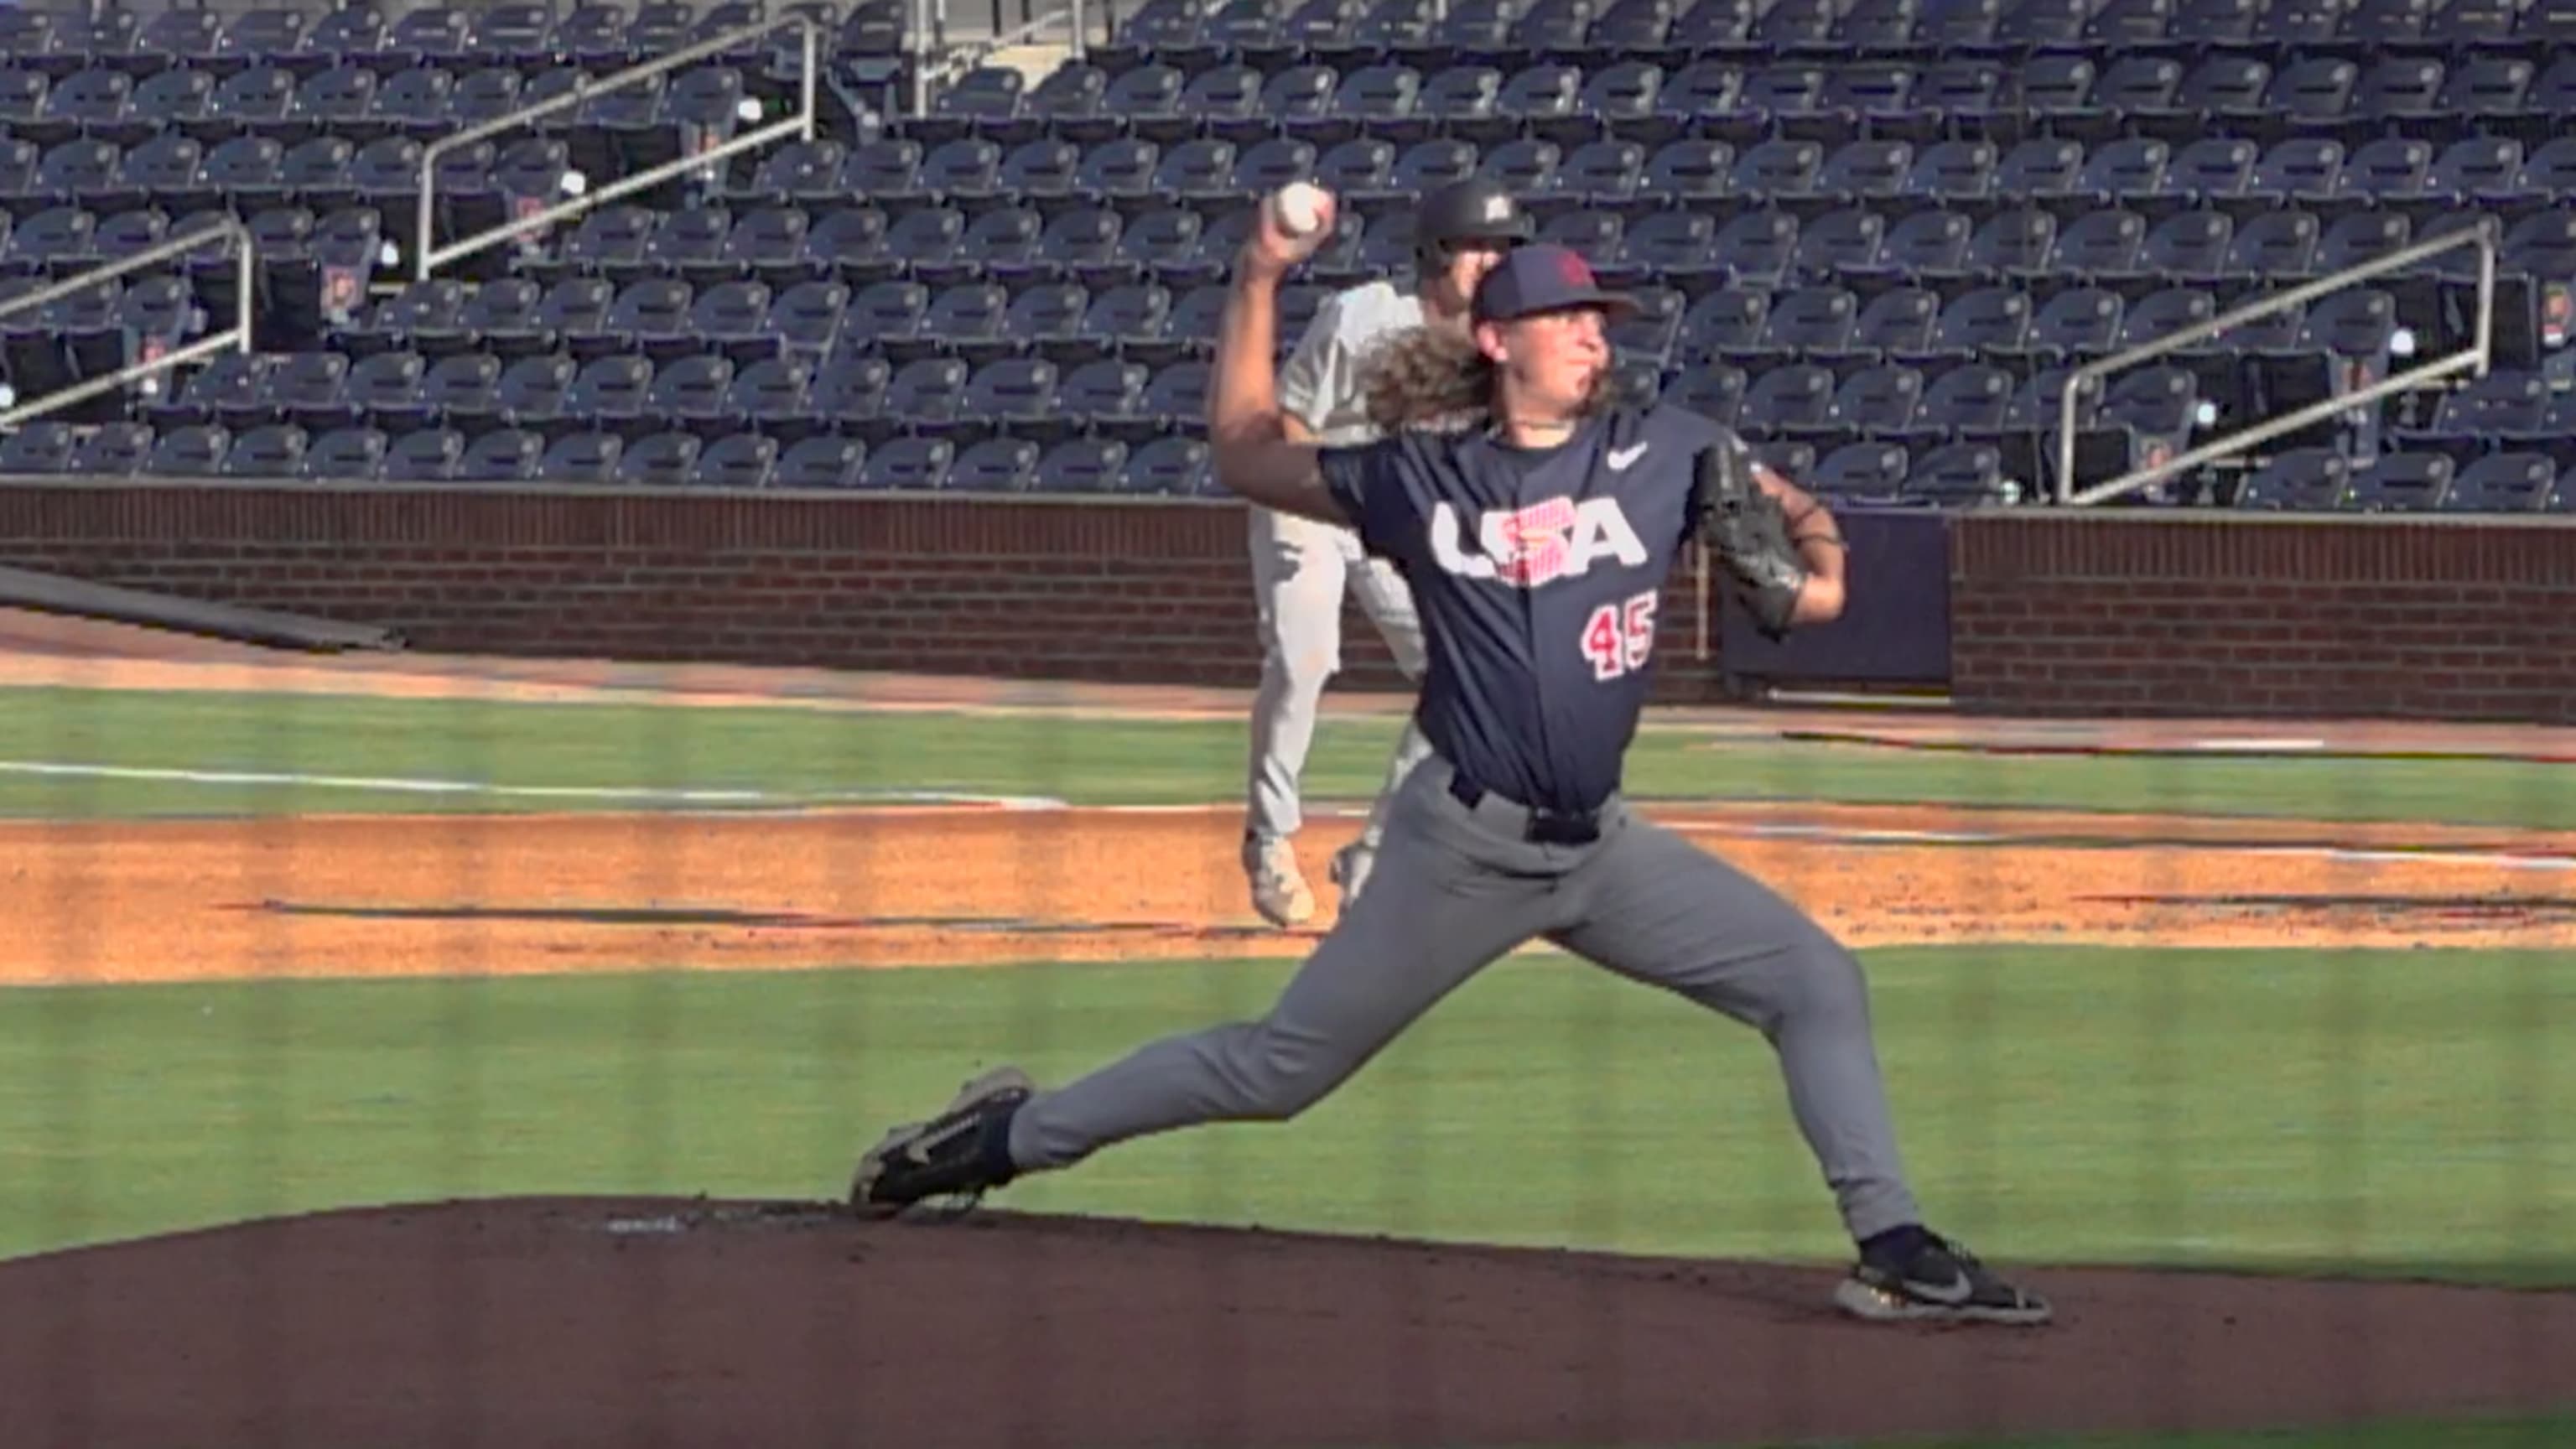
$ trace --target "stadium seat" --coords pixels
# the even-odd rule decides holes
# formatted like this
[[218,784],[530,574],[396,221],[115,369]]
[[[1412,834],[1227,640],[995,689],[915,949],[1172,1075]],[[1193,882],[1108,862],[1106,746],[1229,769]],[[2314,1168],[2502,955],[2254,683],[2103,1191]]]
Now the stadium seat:
[[383,476],[391,439],[382,429],[374,427],[347,427],[315,435],[302,457],[300,476],[312,481],[375,481]]
[[644,407],[645,417],[664,427],[678,427],[711,421],[726,416],[728,400],[737,369],[731,358],[710,354],[699,354],[675,359],[652,373]]
[[769,481],[772,488],[841,490],[859,487],[867,455],[866,445],[855,439],[827,434],[804,438],[783,448]]
[[1908,449],[1898,444],[1885,442],[1853,442],[1836,448],[1820,457],[1815,469],[1808,477],[1807,486],[1829,500],[1862,504],[1895,502],[1900,495],[1909,465]]
[[859,475],[858,486],[873,490],[936,491],[944,487],[956,459],[956,444],[947,438],[897,437],[868,452]]
[[1750,385],[1749,375],[1744,368],[1721,362],[1698,362],[1684,367],[1665,387],[1663,394],[1665,400],[1731,426],[1739,419],[1744,396]]
[[164,478],[212,478],[220,475],[232,434],[220,424],[195,423],[181,425],[157,435],[143,470],[153,476]]
[[2439,506],[2446,512],[2526,512],[2551,508],[2558,483],[2558,467],[2546,453],[2513,449],[2482,456],[2460,469]]
[[382,475],[387,482],[439,482],[455,480],[461,470],[467,448],[466,436],[453,428],[441,427],[410,432],[395,438],[386,453]]
[[2322,448],[2302,448],[2286,451],[2263,463],[2235,489],[2233,502],[2236,507],[2272,511],[2326,512],[2342,511],[2349,488],[2350,460],[2335,451]]
[[687,483],[696,487],[736,489],[760,488],[769,485],[780,452],[776,439],[754,434],[729,434],[703,446]]
[[1913,458],[1898,493],[1900,502],[1945,507],[1969,507],[2017,502],[2015,486],[2003,476],[2003,454],[1992,442],[1962,441],[1933,449]]
[[254,428],[231,438],[220,467],[225,476],[273,480],[302,477],[311,439],[306,430],[291,424],[272,424]]
[[1909,432],[1938,436],[1965,437],[2001,433],[2016,384],[2013,375],[2000,368],[1981,363],[1967,363],[1945,369],[1926,384],[1910,423]]
[[2454,459],[2439,453],[2395,453],[2372,458],[2368,467],[2353,476],[2353,502],[2367,511],[2420,512],[2444,508],[2458,469]]
[[[603,445],[616,444],[612,480],[630,486],[665,488],[684,486],[694,481],[705,444],[695,433],[675,431],[646,433],[629,441],[609,435],[592,435]],[[554,480],[559,452],[550,451],[545,468],[550,481]],[[586,469],[588,464],[575,464],[576,468]],[[580,481],[593,481],[585,475]]]
[[22,425],[0,437],[0,473],[20,475],[49,475],[62,473],[71,466],[77,444],[77,436],[72,425],[55,419],[38,419]]
[[67,472],[90,477],[116,478],[133,476],[142,472],[155,447],[154,430],[147,424],[136,422],[112,422],[98,427],[76,445]]
[[1163,437],[1130,452],[1121,491],[1140,494],[1167,496],[1202,496],[1215,491],[1208,446],[1201,438]]

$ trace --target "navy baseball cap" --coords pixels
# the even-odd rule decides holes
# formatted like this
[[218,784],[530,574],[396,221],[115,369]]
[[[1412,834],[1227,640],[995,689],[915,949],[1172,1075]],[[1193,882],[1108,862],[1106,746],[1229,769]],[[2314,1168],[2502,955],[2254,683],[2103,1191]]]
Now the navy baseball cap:
[[1636,301],[1626,295],[1602,289],[1589,263],[1573,249],[1554,243],[1531,243],[1512,248],[1483,278],[1472,301],[1472,315],[1476,322],[1506,322],[1541,313],[1596,305],[1618,315],[1636,310]]

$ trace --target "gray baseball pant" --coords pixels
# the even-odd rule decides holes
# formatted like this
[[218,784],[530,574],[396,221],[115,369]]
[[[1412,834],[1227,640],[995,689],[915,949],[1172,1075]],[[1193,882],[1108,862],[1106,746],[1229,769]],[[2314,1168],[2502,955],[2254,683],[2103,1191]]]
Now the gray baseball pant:
[[[1425,668],[1423,632],[1409,588],[1389,562],[1366,557],[1353,531],[1261,507],[1249,508],[1249,542],[1264,661],[1251,718],[1248,831],[1265,839],[1292,836],[1302,825],[1300,780],[1311,746],[1323,688],[1340,666],[1341,619],[1346,588],[1356,593],[1406,678],[1418,682]],[[1360,838],[1374,848],[1382,838],[1389,801],[1405,778],[1430,749],[1408,719]]]
[[1342,915],[1264,1018],[1161,1039],[1063,1088],[1038,1094],[1015,1117],[1009,1149],[1022,1170],[1061,1169],[1115,1142],[1211,1121],[1288,1120],[1325,1097],[1443,997],[1520,944],[1540,937],[1622,976],[1669,990],[1760,1031],[1778,1054],[1793,1115],[1855,1240],[1920,1220],[1900,1162],[1873,1044],[1864,976],[1856,959],[1793,904],[1677,834],[1634,815],[1619,800],[1604,809],[1600,839],[1575,846],[1526,840],[1527,810],[1488,793],[1471,807],[1451,791],[1452,766],[1435,754],[1398,791],[1370,889]]

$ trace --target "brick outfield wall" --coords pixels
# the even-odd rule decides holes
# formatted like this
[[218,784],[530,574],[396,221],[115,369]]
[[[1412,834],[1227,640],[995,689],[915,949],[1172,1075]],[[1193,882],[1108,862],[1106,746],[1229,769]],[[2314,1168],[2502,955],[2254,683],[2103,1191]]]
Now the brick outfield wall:
[[2576,723],[2576,519],[2280,519],[2049,513],[1963,516],[1951,532],[1952,694],[1963,708],[1986,712],[2412,718]]
[[[1235,503],[964,498],[937,501],[860,497],[195,486],[0,483],[0,563],[192,598],[393,628],[421,651],[758,663],[1039,678],[1249,687],[1261,668],[1244,507]],[[1662,692],[1667,699],[1703,698],[1714,672],[1694,663],[1696,590],[1685,571],[1662,608]],[[1403,681],[1355,600],[1345,607],[1343,689],[1391,689]]]
[[[391,627],[423,651],[749,662],[1111,681],[1249,685],[1259,669],[1242,506],[1224,504],[267,487],[28,484],[0,484],[0,563],[170,594]],[[1977,712],[2347,716],[2576,721],[2576,520],[2307,520],[2036,512],[1961,515],[1950,529],[1951,693]],[[1661,614],[1659,697],[1714,699],[1728,691],[1714,660],[1701,661],[1698,580],[1682,570]],[[1373,630],[1353,605],[1345,610],[1343,689],[1391,689],[1399,682]]]

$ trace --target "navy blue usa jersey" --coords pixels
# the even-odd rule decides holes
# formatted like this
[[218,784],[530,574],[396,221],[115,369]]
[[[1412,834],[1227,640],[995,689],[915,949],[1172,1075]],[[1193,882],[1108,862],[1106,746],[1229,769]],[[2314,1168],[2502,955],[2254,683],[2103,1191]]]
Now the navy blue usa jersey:
[[1523,450],[1484,432],[1408,433],[1362,446],[1322,450],[1322,477],[1370,553],[1391,559],[1408,582],[1424,625],[1428,658],[1416,718],[1428,742],[1466,775],[1525,806],[1588,813],[1619,788],[1623,762],[1648,692],[1662,588],[1687,537],[1696,455],[1709,445],[1743,446],[1731,432],[1698,413],[1667,405],[1599,413],[1561,445]]

